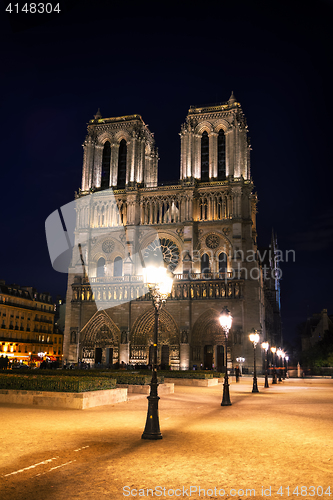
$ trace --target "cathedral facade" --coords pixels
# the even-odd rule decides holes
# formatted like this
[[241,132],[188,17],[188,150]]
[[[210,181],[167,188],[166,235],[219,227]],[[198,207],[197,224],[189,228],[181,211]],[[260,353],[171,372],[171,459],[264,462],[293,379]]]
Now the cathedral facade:
[[[160,313],[158,352],[159,365],[173,369],[216,368],[221,371],[227,362],[229,367],[236,364],[236,357],[245,357],[244,366],[253,366],[253,348],[248,335],[253,328],[260,332],[262,341],[281,336],[275,321],[278,297],[278,284],[273,273],[265,283],[261,262],[257,258],[256,206],[257,200],[250,172],[250,146],[248,141],[246,120],[240,105],[232,94],[227,102],[211,106],[190,108],[180,133],[181,149],[179,182],[172,185],[158,185],[158,156],[154,137],[139,115],[103,118],[99,111],[89,123],[85,141],[81,190],[77,193],[75,242],[68,281],[64,347],[64,358],[69,362],[82,361],[109,366],[119,363],[146,365],[151,362],[154,321],[154,310],[151,298],[143,281],[142,268],[144,260],[159,253],[174,278],[171,295]],[[233,322],[225,353],[225,338],[218,318],[225,305],[231,311]],[[262,354],[257,348],[259,363]]]

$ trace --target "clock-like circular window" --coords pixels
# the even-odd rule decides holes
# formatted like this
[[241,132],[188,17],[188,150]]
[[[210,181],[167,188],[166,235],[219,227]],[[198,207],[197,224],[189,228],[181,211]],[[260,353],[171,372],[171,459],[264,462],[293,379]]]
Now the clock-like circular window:
[[157,239],[150,243],[147,247],[143,252],[143,256],[146,263],[155,261],[156,263],[161,251],[164,263],[168,266],[168,270],[173,271],[177,266],[179,261],[180,255],[179,249],[175,243],[171,240],[167,238],[160,238],[162,239]]
[[215,234],[211,234],[207,236],[206,241],[206,246],[211,249],[215,249],[219,246],[220,240],[219,236]]
[[113,251],[114,247],[114,242],[111,240],[105,240],[102,245],[102,249],[104,253],[111,253]]

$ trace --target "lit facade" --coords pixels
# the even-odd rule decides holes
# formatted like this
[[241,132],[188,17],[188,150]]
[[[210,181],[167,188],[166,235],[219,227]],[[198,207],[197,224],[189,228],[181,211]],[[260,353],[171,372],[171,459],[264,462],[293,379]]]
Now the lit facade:
[[272,336],[281,335],[265,317],[277,299],[275,291],[268,297],[264,289],[276,285],[271,283],[264,286],[261,265],[257,257],[256,209],[257,200],[250,171],[250,147],[247,136],[247,124],[241,107],[232,94],[228,102],[212,106],[191,107],[180,132],[181,150],[179,182],[173,185],[158,185],[158,157],[153,135],[139,115],[103,119],[99,111],[88,125],[88,132],[84,145],[82,184],[78,194],[77,217],[72,265],[69,271],[64,346],[64,356],[69,363],[82,359],[87,362],[111,365],[117,363],[150,364],[153,338],[154,310],[142,278],[142,267],[138,255],[148,256],[161,249],[165,263],[174,274],[174,283],[171,295],[161,313],[160,321],[158,362],[163,366],[178,369],[223,367],[225,363],[224,335],[218,320],[222,308],[227,305],[233,317],[227,356],[229,366],[236,363],[236,357],[243,356],[249,365],[253,364],[253,348],[248,337],[252,327],[260,331],[262,340],[271,340]]
[[38,364],[41,361],[47,356],[51,359],[61,361],[63,352],[63,334],[54,332],[54,307],[51,296],[39,293],[34,289],[30,287],[21,287],[17,285],[6,285],[4,281],[0,281],[0,356],[8,356],[9,360],[14,361],[21,361],[27,364],[32,361]]

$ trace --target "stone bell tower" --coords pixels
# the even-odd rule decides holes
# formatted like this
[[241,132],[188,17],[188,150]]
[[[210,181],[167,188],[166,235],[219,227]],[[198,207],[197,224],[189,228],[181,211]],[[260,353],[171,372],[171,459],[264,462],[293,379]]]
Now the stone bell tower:
[[149,187],[157,187],[157,173],[158,155],[153,135],[143,121],[141,115],[134,115],[110,118],[103,118],[99,110],[88,125],[88,132],[83,146],[84,150],[82,181],[82,192],[97,189],[106,189],[110,187],[122,189],[139,184]]
[[240,105],[232,92],[228,101],[219,105],[207,106],[191,106],[188,113],[185,124],[182,125],[181,134],[181,158],[180,179],[187,179],[193,178],[206,182],[218,180],[224,180],[230,176],[246,180],[250,179],[249,145],[247,139],[247,126],[245,117]]

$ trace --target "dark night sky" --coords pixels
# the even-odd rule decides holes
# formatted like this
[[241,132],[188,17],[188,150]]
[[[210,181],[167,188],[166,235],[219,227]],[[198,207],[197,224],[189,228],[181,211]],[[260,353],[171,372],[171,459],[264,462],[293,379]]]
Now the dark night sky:
[[333,243],[332,168],[332,38],[333,3],[319,0],[311,4],[298,1],[230,1],[191,3],[155,2],[122,2],[120,6],[114,2],[60,1],[61,15],[48,16],[3,14],[7,1],[3,3],[0,24],[1,36],[1,214],[0,277],[10,283],[34,286],[40,291],[66,295],[66,276],[53,271],[49,260],[44,227],[45,220],[50,213],[72,200],[81,183],[82,147],[87,123],[99,106],[104,117],[139,113],[155,136],[160,155],[159,180],[173,180],[179,177],[180,149],[179,131],[190,105],[226,101],[233,90],[247,117],[252,146],[252,174],[260,202],[258,206],[258,223],[259,245],[269,244],[272,227],[276,230],[280,250],[296,249],[296,262],[282,265],[282,310],[284,338],[292,338],[297,324],[305,320],[308,315],[326,308],[332,314],[331,260]]

